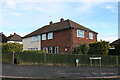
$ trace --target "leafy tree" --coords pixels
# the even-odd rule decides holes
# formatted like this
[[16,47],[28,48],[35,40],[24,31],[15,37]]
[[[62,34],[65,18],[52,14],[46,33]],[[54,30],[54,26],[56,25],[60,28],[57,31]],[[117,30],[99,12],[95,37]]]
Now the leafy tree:
[[2,52],[5,53],[12,53],[21,52],[23,49],[23,45],[18,43],[5,43],[3,44],[2,45]]

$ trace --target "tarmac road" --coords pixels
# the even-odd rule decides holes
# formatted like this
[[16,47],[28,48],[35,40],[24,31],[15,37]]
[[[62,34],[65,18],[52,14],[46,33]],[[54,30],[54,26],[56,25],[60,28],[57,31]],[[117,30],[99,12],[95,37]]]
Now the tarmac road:
[[47,79],[57,79],[61,78],[70,79],[79,79],[86,78],[97,77],[95,78],[100,77],[116,77],[116,76],[120,78],[120,72],[119,74],[120,68],[118,67],[82,67],[84,66],[80,67],[65,67],[49,66],[33,65],[23,65],[7,64],[3,64],[2,67],[2,76],[5,77],[25,77],[23,78],[27,77],[32,78]]

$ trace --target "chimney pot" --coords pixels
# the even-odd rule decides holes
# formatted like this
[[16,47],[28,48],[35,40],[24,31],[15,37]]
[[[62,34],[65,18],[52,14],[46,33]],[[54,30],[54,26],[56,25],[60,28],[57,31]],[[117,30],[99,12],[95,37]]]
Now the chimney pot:
[[54,23],[52,22],[51,20],[50,25]]
[[60,22],[64,21],[63,17],[62,19],[61,17]]

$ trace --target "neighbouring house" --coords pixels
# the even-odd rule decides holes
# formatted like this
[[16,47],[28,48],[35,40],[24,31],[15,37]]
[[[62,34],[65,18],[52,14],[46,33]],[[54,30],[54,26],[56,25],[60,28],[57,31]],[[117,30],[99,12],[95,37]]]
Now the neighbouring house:
[[6,43],[7,42],[7,38],[1,31],[0,36],[0,43]]
[[120,45],[120,38],[116,40],[109,44],[115,46],[116,45]]
[[52,21],[48,24],[50,25],[46,25],[41,28],[37,29],[39,30],[34,31],[29,34],[28,34],[22,38],[23,42],[23,49],[26,50],[44,50],[48,52],[49,53],[67,53],[71,52],[74,46],[77,45],[84,43],[87,43],[88,44],[92,42],[96,42],[97,40],[97,35],[98,33],[79,24],[73,21],[68,19],[66,20],[65,21],[62,17],[60,20],[60,22],[53,23]]
[[10,36],[7,37],[7,43],[18,43],[22,44],[22,40],[21,36],[15,33],[12,35],[11,33]]
[[110,46],[113,48],[110,48],[109,53],[111,55],[120,55],[120,38],[116,40],[111,43],[110,42]]

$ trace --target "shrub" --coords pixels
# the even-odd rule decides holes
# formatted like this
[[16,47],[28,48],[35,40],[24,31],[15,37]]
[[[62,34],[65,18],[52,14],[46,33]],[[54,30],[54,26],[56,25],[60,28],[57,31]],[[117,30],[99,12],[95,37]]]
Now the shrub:
[[97,42],[89,44],[90,49],[89,50],[89,54],[100,55],[108,55],[109,49],[109,42],[104,41],[100,41],[98,42]]
[[73,52],[71,53],[77,54],[81,54],[80,51],[80,45],[76,45],[73,49]]
[[82,44],[81,44],[80,48],[81,50],[82,55],[83,54],[87,54],[89,50],[89,46],[85,43],[84,43]]
[[84,43],[80,45],[76,45],[73,49],[73,53],[76,54],[87,54],[89,49],[89,46],[85,43]]
[[5,43],[3,44],[2,45],[2,52],[5,53],[12,53],[21,52],[23,49],[23,45],[18,43]]
[[24,50],[23,53],[48,53],[46,51],[38,50]]

